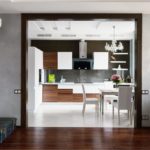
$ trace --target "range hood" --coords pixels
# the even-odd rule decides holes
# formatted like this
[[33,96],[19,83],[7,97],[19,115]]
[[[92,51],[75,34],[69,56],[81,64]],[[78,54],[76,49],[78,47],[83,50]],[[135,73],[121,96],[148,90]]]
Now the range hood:
[[74,59],[73,64],[73,69],[84,70],[91,70],[93,67],[93,63],[92,59]]
[[73,68],[76,69],[80,70],[81,69],[85,70],[89,70],[93,68],[93,60],[92,59],[88,59],[87,56],[87,42],[86,42],[83,40],[82,39],[79,43],[79,58],[73,60]]
[[79,58],[83,59],[84,57],[84,59],[87,58],[87,42],[86,42],[83,40],[82,39],[79,43]]

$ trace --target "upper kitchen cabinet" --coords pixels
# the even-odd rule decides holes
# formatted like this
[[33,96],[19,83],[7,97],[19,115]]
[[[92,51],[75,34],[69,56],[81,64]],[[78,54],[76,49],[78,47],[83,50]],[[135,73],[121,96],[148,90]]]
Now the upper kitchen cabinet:
[[72,52],[59,52],[57,53],[58,61],[58,67],[56,68],[63,70],[67,70],[72,69],[73,64],[72,63]]
[[44,59],[44,69],[57,69],[57,52],[44,52],[43,61]]
[[108,70],[109,68],[109,57],[108,52],[94,52],[93,55],[94,60],[93,69],[96,70]]

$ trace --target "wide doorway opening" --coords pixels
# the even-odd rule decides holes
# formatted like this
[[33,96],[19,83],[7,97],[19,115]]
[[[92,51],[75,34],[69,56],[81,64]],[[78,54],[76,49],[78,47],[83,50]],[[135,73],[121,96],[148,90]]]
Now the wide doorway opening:
[[26,122],[28,127],[90,127],[133,128],[138,126],[137,123],[137,103],[140,109],[140,101],[137,97],[137,89],[141,87],[138,80],[137,67],[137,62],[139,50],[137,43],[138,36],[137,31],[137,21],[134,19],[107,18],[103,19],[101,18],[77,19],[67,18],[50,19],[27,19],[26,22],[26,52],[26,67],[28,68],[26,85],[28,93],[26,96],[27,100],[26,107]]

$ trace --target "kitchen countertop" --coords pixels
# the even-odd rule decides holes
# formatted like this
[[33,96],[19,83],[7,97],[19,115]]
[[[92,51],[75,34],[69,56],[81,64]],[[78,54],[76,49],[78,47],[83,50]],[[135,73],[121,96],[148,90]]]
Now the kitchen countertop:
[[60,85],[58,84],[63,85],[65,85],[70,84],[68,85],[73,84],[103,84],[105,82],[85,82],[87,83],[83,82],[84,83],[80,82],[64,82],[60,83],[62,82],[57,82],[51,83],[45,82],[47,83],[40,83],[43,85]]
[[[58,84],[63,85],[67,85],[70,84],[68,85],[73,84],[94,84],[95,85],[104,84],[104,82],[52,82],[54,83],[44,82],[46,83],[41,83],[39,84],[46,85],[60,85]],[[133,86],[136,84],[132,83],[120,83],[117,85],[128,85]]]
[[64,85],[65,83],[65,85],[70,84],[76,84],[73,82],[62,82],[64,83],[58,82],[51,83],[45,82],[47,83],[40,83],[43,85],[56,85],[60,84]]
[[[86,93],[99,93],[99,90],[97,90],[102,88],[102,89],[106,88],[104,89],[110,89],[110,86],[106,85],[105,84],[104,82],[100,82],[86,83],[82,83],[66,82],[61,83],[59,82],[56,82],[52,83],[42,83],[42,85],[58,85],[58,89],[72,89],[73,91],[73,93],[79,94],[83,93],[82,90],[83,92],[81,84],[84,84],[85,86]],[[121,85],[131,85],[131,83],[124,83]]]
[[61,82],[56,82],[54,83],[44,83],[41,85],[58,85],[58,89],[72,89],[73,91],[73,93],[80,94],[84,93],[83,92],[81,84],[82,86],[82,84],[86,85],[86,92],[89,93],[99,93],[99,92],[98,88],[102,86],[102,87],[104,86],[104,82],[87,83],[81,83],[67,82],[59,83]]

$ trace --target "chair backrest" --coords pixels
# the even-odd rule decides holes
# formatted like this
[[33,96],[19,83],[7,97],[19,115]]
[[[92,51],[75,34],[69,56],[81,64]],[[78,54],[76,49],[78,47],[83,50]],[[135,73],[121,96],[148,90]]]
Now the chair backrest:
[[119,91],[118,98],[119,102],[118,100],[119,105],[118,103],[119,106],[119,109],[131,109],[131,105],[132,91],[132,87],[128,86],[119,86]]
[[83,102],[87,101],[86,100],[86,97],[85,88],[83,84],[82,85],[83,97]]

